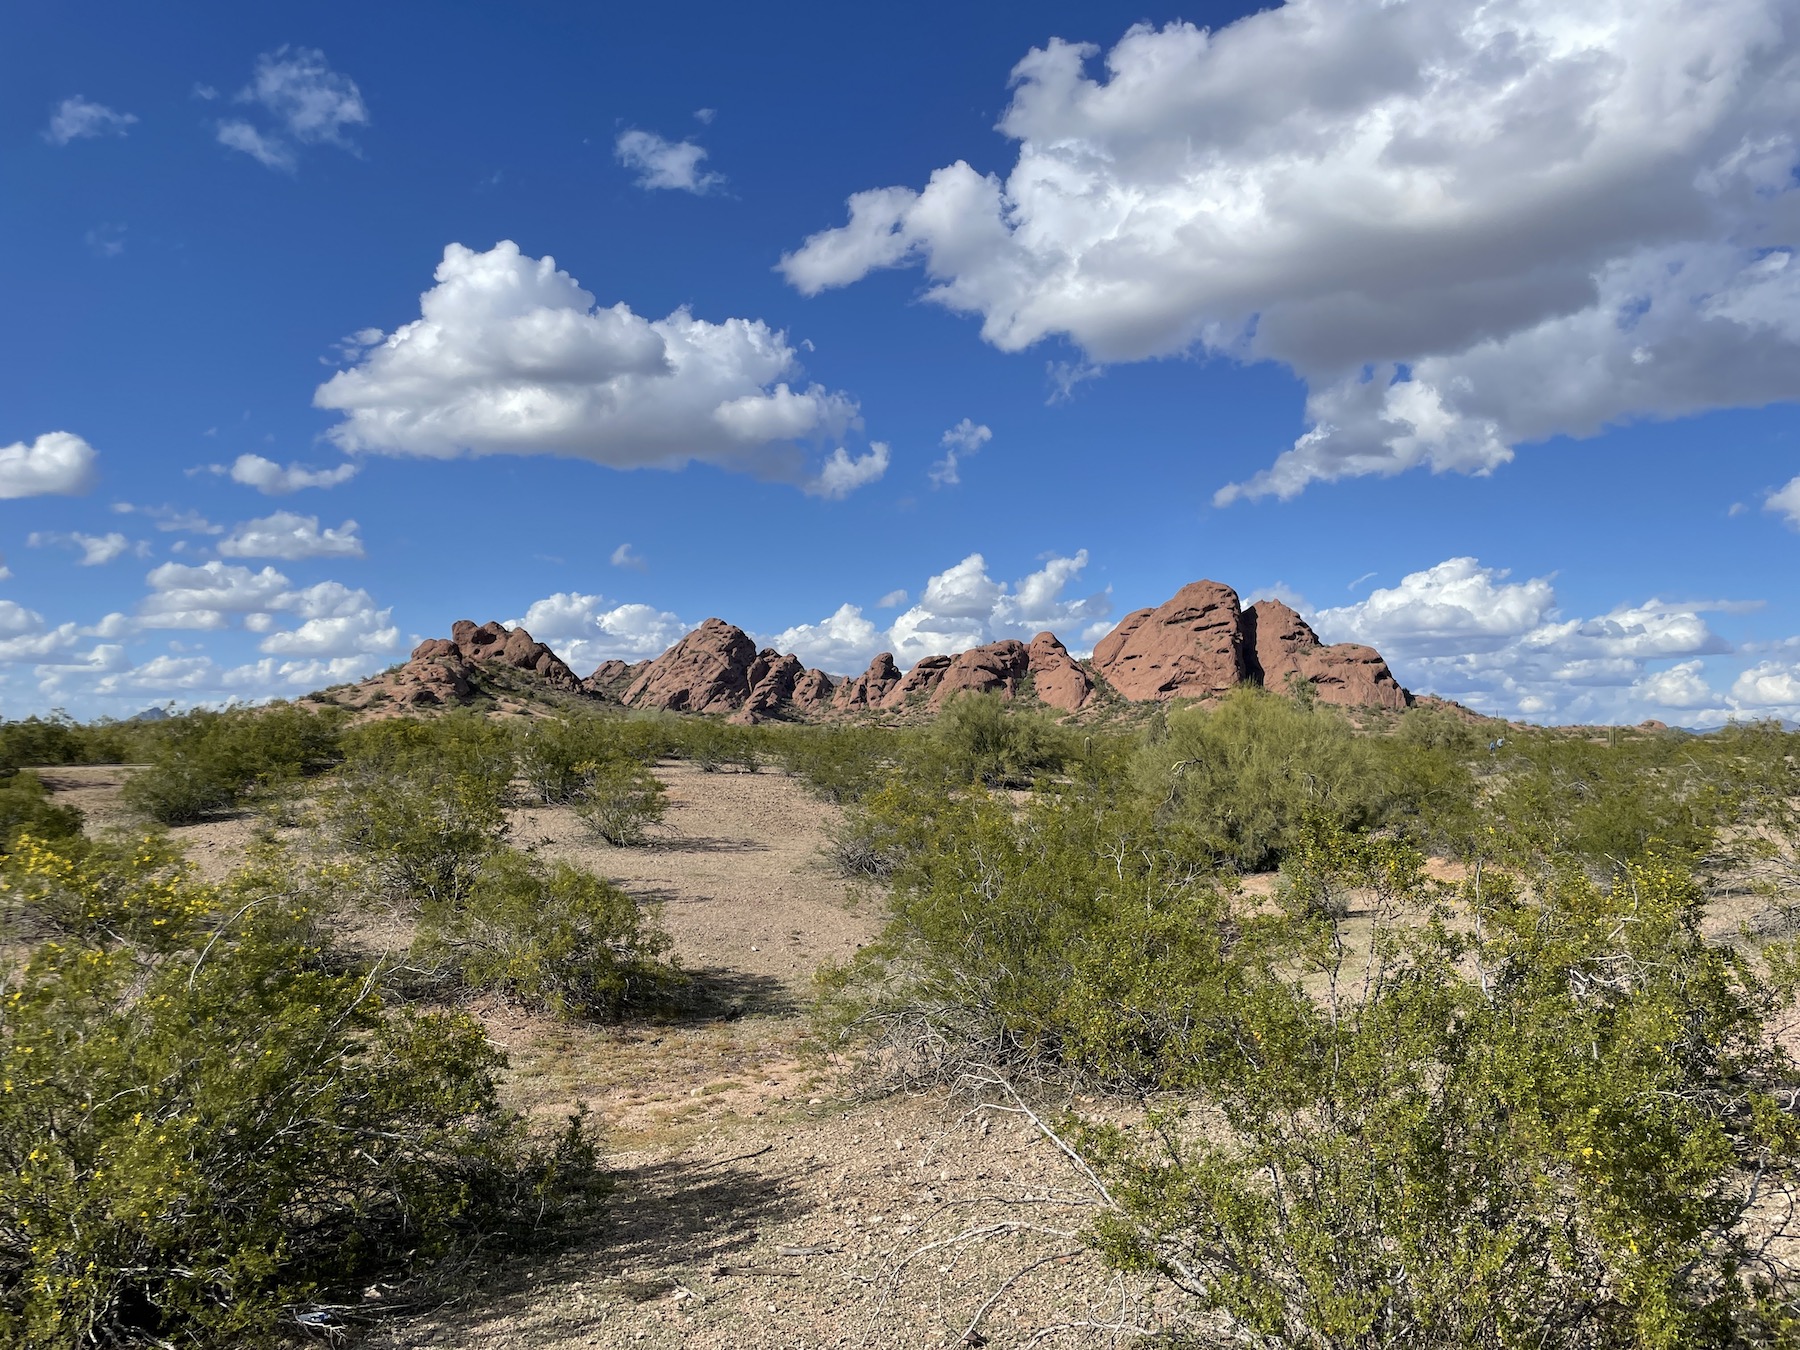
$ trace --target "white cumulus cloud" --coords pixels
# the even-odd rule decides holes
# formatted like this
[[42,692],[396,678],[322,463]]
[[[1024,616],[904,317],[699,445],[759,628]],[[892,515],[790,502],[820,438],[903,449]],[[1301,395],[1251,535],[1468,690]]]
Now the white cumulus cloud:
[[604,308],[551,258],[533,259],[507,240],[482,253],[452,243],[435,273],[437,284],[421,297],[421,317],[369,345],[357,364],[336,374],[315,392],[315,405],[344,414],[330,435],[344,450],[446,458],[462,455],[550,453],[585,458],[614,468],[677,467],[698,460],[796,482],[807,481],[799,441],[838,436],[856,421],[856,403],[845,394],[788,382],[799,372],[796,354],[784,335],[757,320],[736,319],[711,324],[682,309],[661,320],[647,321],[622,304]]
[[276,558],[289,561],[326,557],[361,558],[365,554],[355,520],[346,520],[336,529],[321,529],[319,517],[278,510],[269,516],[241,523],[218,545],[219,554],[228,557],[255,558]]
[[139,119],[134,114],[118,112],[104,105],[77,95],[63,100],[55,109],[42,137],[53,145],[66,147],[72,140],[110,135],[124,136]]
[[[1089,562],[1083,549],[1072,557],[1048,556],[1040,569],[1010,584],[991,577],[984,555],[975,553],[928,579],[916,602],[898,614],[885,630],[867,619],[860,607],[847,603],[819,622],[791,627],[766,639],[768,644],[800,656],[805,662],[840,673],[860,671],[879,650],[891,651],[900,666],[909,666],[925,655],[947,655],[1004,638],[1028,639],[1045,628],[1058,633],[1071,648],[1078,648],[1111,609],[1110,590],[1077,597],[1067,594]],[[906,604],[905,591],[885,595],[877,608]]]
[[920,264],[930,280],[927,298],[980,319],[984,338],[1006,352],[1064,337],[1093,365],[1197,351],[1285,363],[1309,384],[1308,428],[1268,470],[1216,496],[1293,495],[1314,481],[1413,468],[1483,474],[1507,462],[1517,444],[1596,433],[1614,422],[1765,404],[1800,397],[1799,143],[1800,31],[1783,0],[1599,0],[1575,10],[1551,0],[1394,4],[1376,0],[1295,0],[1211,31],[1185,23],[1134,27],[1090,70],[1099,48],[1055,40],[1021,60],[999,128],[1018,148],[1004,177],[957,162],[934,172],[925,188],[885,187],[851,196],[847,224],[814,235],[781,262],[788,280],[807,295],[854,282],[876,268]]
[[653,132],[631,129],[621,133],[615,141],[615,154],[620,163],[638,174],[637,185],[646,189],[678,190],[701,195],[724,185],[724,176],[701,168],[708,151],[691,140],[671,141]]
[[1770,494],[1765,501],[1765,509],[1777,512],[1785,517],[1790,526],[1800,530],[1800,476],[1797,476],[1781,488]]
[[82,437],[58,430],[40,435],[31,443],[17,442],[0,448],[0,499],[12,499],[43,495],[77,495],[89,491],[95,480],[96,452]]
[[606,659],[635,661],[658,656],[693,627],[674,614],[642,603],[612,603],[600,595],[560,592],[534,602],[522,618],[509,621],[509,626],[526,628],[534,638],[552,647],[578,674],[585,674]]
[[285,495],[304,489],[333,487],[348,481],[358,473],[360,466],[352,462],[346,462],[330,469],[314,469],[298,464],[281,465],[262,456],[247,453],[239,456],[227,470],[222,466],[210,466],[214,472],[228,473],[232,481],[255,488],[266,495]]
[[882,442],[872,442],[866,453],[853,458],[845,448],[837,447],[824,463],[818,475],[806,485],[806,492],[833,500],[841,500],[857,489],[881,478],[889,466],[889,446]]
[[77,532],[65,534],[56,532],[34,532],[26,538],[29,547],[62,546],[74,546],[84,553],[77,566],[99,566],[115,560],[130,549],[131,543],[123,533],[111,532],[100,537]]

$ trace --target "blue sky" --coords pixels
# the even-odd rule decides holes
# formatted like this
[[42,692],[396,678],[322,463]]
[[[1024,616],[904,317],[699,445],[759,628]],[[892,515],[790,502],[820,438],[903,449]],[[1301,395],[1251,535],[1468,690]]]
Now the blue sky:
[[1789,263],[1800,231],[1800,20],[1783,0],[1496,6],[1314,0],[1252,15],[1241,7],[920,6],[897,16],[837,5],[626,7],[575,4],[11,6],[0,19],[0,295],[0,713],[130,714],[148,705],[281,696],[381,669],[458,618],[521,620],[578,666],[652,654],[711,614],[837,673],[1050,627],[1081,651],[1121,616],[1203,576],[1297,604],[1328,638],[1374,642],[1410,687],[1540,721],[1800,717],[1800,262]]

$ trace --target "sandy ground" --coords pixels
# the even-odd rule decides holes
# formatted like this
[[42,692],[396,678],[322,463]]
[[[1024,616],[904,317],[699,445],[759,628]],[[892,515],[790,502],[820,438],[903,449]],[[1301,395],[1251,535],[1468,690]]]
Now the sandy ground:
[[[1076,1236],[1092,1210],[1076,1176],[1034,1131],[1006,1113],[940,1095],[856,1103],[841,1096],[832,1067],[809,1042],[805,1009],[816,967],[851,955],[879,929],[881,901],[834,876],[820,852],[836,814],[782,774],[706,774],[682,763],[657,769],[669,790],[669,821],[653,845],[622,850],[591,841],[571,812],[543,807],[515,812],[512,842],[605,875],[657,910],[681,964],[708,990],[709,1015],[612,1027],[554,1022],[490,1000],[472,1005],[512,1061],[503,1091],[519,1108],[550,1121],[583,1104],[603,1126],[617,1185],[601,1235],[583,1247],[540,1259],[515,1258],[445,1306],[378,1317],[366,1344],[386,1350],[408,1347],[733,1347],[1112,1346],[1134,1338],[1110,1325],[1162,1326],[1148,1286],[1110,1273]],[[46,786],[88,813],[91,828],[130,823],[116,796],[129,768],[47,769]],[[259,825],[248,815],[173,831],[207,876],[228,873]]]

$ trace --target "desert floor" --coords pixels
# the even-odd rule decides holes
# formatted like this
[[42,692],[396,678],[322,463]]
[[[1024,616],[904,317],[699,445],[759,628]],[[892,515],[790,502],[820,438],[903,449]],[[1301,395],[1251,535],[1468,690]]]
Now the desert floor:
[[[973,1100],[934,1095],[856,1101],[808,1038],[807,1004],[816,967],[851,954],[877,931],[883,898],[840,881],[820,854],[835,814],[782,774],[705,774],[685,764],[660,767],[671,804],[662,838],[645,848],[616,849],[592,843],[566,810],[522,809],[514,817],[514,843],[586,866],[658,909],[682,965],[710,990],[710,1015],[616,1027],[553,1022],[493,1002],[472,1005],[512,1060],[504,1091],[518,1107],[552,1124],[583,1103],[602,1125],[617,1186],[603,1230],[588,1244],[550,1256],[504,1259],[446,1305],[380,1314],[366,1344],[378,1347],[878,1347],[1123,1345],[1163,1323],[1168,1296],[1108,1271],[1075,1235],[1092,1213],[1079,1178],[1027,1123]],[[116,800],[128,768],[45,769],[46,785],[87,812],[91,829],[128,822]],[[175,830],[198,866],[215,876],[229,870],[255,832],[255,820],[233,819]],[[370,923],[357,940],[404,945],[404,926]],[[395,1299],[393,1291],[369,1290],[371,1314]]]

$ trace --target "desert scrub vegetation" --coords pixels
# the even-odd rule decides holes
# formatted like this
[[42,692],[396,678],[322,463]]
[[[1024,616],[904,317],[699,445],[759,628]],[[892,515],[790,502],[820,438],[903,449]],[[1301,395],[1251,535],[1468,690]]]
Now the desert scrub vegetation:
[[236,808],[244,802],[275,794],[300,780],[318,774],[337,762],[343,715],[335,710],[314,710],[277,703],[268,707],[220,712],[198,710],[154,724],[140,735],[139,745],[147,763],[126,783],[125,803],[160,825],[184,824]]
[[[1331,708],[1250,692],[1152,720],[1134,745],[1094,745],[1023,795],[906,772],[905,761],[847,817],[890,882],[890,919],[876,944],[820,976],[820,1026],[874,1092],[931,1082],[966,1088],[1032,1119],[1068,1153],[1097,1205],[1088,1239],[1115,1265],[1158,1275],[1190,1302],[1197,1346],[1663,1347],[1795,1344],[1800,1073],[1784,1049],[1800,967],[1792,923],[1707,941],[1701,926],[1714,887],[1752,875],[1772,912],[1794,912],[1800,737],[1766,725],[1709,734],[1474,733],[1432,710],[1382,736],[1360,735]],[[1273,889],[1244,890],[1245,870],[1280,868]]]
[[496,1100],[494,1078],[504,1061],[471,1018],[386,1003],[380,970],[340,971],[324,958],[312,909],[320,887],[279,854],[268,854],[226,886],[205,885],[155,836],[100,846],[23,837],[0,864],[9,959],[0,978],[0,1266],[0,1340],[31,1347],[125,1344],[270,1346],[304,1331],[337,1337],[366,1315],[360,1292],[373,1280],[410,1281],[421,1290],[498,1238],[525,1244],[583,1216],[605,1187],[590,1133],[579,1120],[551,1139],[534,1140]]

